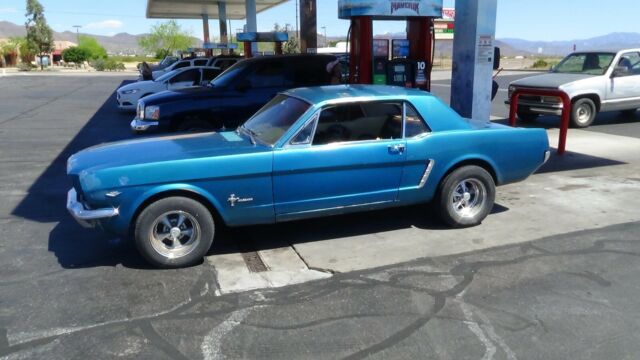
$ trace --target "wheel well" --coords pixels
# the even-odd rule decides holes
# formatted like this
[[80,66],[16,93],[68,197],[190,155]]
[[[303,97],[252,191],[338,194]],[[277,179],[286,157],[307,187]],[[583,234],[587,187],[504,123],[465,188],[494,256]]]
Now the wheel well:
[[579,100],[584,98],[588,98],[593,101],[596,106],[596,111],[599,112],[601,107],[601,102],[599,96],[596,94],[585,94],[583,95],[579,95],[572,99],[572,104]]
[[216,224],[225,224],[224,219],[220,215],[218,211],[212,203],[208,199],[201,195],[192,191],[186,190],[170,190],[155,194],[150,197],[141,203],[136,210],[129,225],[130,231],[132,232],[139,215],[147,206],[154,202],[165,198],[177,196],[189,198],[199,202],[205,206],[209,210],[213,217]]
[[493,167],[489,163],[484,160],[478,159],[471,159],[465,160],[460,162],[449,168],[442,178],[442,181],[451,173],[457,169],[464,166],[473,165],[481,167],[489,173],[493,179],[494,182],[497,186],[499,183],[499,179],[498,181],[497,175]]

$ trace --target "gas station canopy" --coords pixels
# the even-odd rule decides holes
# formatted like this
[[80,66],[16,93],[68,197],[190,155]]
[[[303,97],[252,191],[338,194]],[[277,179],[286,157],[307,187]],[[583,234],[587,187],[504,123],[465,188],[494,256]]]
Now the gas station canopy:
[[[226,7],[226,18],[235,20],[246,19],[246,5],[247,1],[243,0],[148,0],[147,4],[146,15],[147,18],[164,18],[187,19],[200,19],[205,14],[210,18],[219,18],[219,8],[218,3],[225,3]],[[288,0],[255,0],[256,12],[260,12],[280,4]]]

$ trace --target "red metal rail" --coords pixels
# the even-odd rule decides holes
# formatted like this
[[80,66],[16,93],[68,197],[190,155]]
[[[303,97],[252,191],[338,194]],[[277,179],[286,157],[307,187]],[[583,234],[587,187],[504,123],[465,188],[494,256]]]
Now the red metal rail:
[[571,106],[571,100],[565,92],[560,90],[546,90],[538,89],[523,88],[517,89],[512,93],[510,100],[510,104],[509,125],[513,127],[516,125],[516,117],[518,106],[518,100],[521,95],[547,96],[558,97],[562,100],[563,105],[561,118],[559,138],[557,153],[560,155],[564,154],[566,146],[566,141],[570,118]]

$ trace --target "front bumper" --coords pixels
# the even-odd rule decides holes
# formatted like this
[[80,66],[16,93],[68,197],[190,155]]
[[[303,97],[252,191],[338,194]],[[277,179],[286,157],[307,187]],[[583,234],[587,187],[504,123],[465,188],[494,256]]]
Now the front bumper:
[[116,216],[119,214],[119,210],[115,208],[107,208],[91,210],[86,209],[84,205],[77,200],[77,191],[73,188],[68,191],[67,200],[67,208],[70,213],[81,226],[88,228],[95,227],[96,221]]
[[117,104],[119,109],[124,110],[136,110],[137,102],[138,99],[133,97],[129,95],[122,94],[118,92],[116,96],[116,98]]
[[[563,106],[561,103],[547,103],[522,100],[518,100],[518,111],[530,112],[531,113],[546,115],[556,115],[560,116],[562,114]],[[504,104],[509,108],[510,106],[510,101],[508,99]]]
[[146,131],[150,130],[150,128],[156,128],[160,125],[158,121],[147,121],[136,118],[131,122],[130,126],[133,131],[137,132]]

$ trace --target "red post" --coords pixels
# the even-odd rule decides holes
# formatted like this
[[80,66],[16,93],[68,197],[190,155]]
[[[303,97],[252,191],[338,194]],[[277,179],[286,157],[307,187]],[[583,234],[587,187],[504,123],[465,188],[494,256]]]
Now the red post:
[[251,42],[247,42],[249,41],[243,43],[244,45],[244,50],[245,58],[252,58],[252,49]]
[[411,17],[407,19],[407,38],[409,41],[409,59],[417,61],[424,61],[427,66],[425,73],[427,77],[426,85],[420,87],[424,90],[430,91],[430,81],[432,65],[432,39],[431,30],[433,19],[425,17]]
[[552,96],[559,97],[562,101],[563,105],[561,117],[559,137],[557,153],[561,155],[565,153],[566,145],[566,141],[570,119],[571,107],[571,100],[565,92],[560,90],[553,90],[531,89],[526,88],[522,89],[516,89],[512,94],[510,100],[509,125],[513,127],[516,125],[516,117],[519,97],[524,94],[528,95],[543,96]]
[[351,19],[350,54],[350,83],[355,84],[371,84],[373,75],[372,70],[373,61],[372,54],[372,42],[373,38],[372,19],[370,16],[363,16],[361,17],[355,17]]

